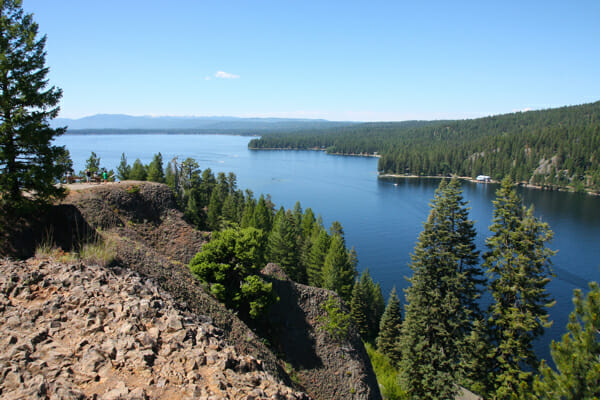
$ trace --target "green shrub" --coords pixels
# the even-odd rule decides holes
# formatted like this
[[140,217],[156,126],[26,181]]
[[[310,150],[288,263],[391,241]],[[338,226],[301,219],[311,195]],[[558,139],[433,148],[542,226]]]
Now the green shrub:
[[273,291],[272,284],[264,281],[258,274],[263,262],[263,248],[265,240],[263,231],[255,228],[247,228],[245,229],[229,229],[214,233],[213,239],[202,247],[202,251],[196,254],[189,265],[190,270],[199,280],[203,282],[210,293],[229,308],[239,312],[242,318],[256,319],[265,313],[268,307],[273,303],[278,300]]
[[127,187],[126,191],[130,194],[134,195],[139,193],[140,191],[140,186],[138,185],[132,185],[128,187]]
[[333,296],[329,296],[326,302],[321,307],[326,315],[318,316],[318,321],[322,324],[319,329],[326,331],[336,340],[340,342],[348,339],[350,330],[351,320],[351,316],[342,309],[340,300]]

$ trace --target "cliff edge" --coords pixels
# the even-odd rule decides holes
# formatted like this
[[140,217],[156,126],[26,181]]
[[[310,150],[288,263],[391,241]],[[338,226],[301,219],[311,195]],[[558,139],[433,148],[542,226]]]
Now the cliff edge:
[[[99,240],[110,244],[115,256],[106,267],[87,263],[64,264],[36,259],[18,262],[2,262],[3,276],[11,276],[5,286],[22,285],[21,289],[8,291],[2,286],[2,319],[10,304],[26,307],[19,312],[25,315],[45,315],[56,301],[44,300],[43,293],[60,293],[66,289],[62,282],[70,273],[90,276],[65,284],[85,296],[95,290],[100,294],[109,280],[120,281],[116,286],[130,289],[110,289],[126,297],[133,314],[117,314],[107,309],[120,301],[118,297],[103,299],[102,318],[94,308],[72,305],[63,311],[64,315],[39,323],[31,316],[29,322],[35,329],[16,334],[17,342],[5,335],[11,356],[0,363],[0,375],[14,382],[26,380],[27,372],[33,377],[44,368],[53,368],[54,377],[64,376],[60,365],[69,364],[72,371],[80,359],[60,364],[66,358],[57,353],[49,360],[39,361],[39,371],[12,373],[14,365],[34,354],[38,343],[55,343],[53,330],[76,321],[86,321],[85,334],[91,337],[102,336],[102,342],[94,344],[79,350],[80,343],[70,343],[69,354],[91,354],[108,339],[125,346],[111,359],[101,347],[91,382],[80,377],[61,386],[87,397],[104,389],[119,390],[132,398],[165,398],[170,383],[178,382],[187,388],[180,392],[181,398],[205,398],[212,392],[216,398],[257,398],[380,399],[379,390],[366,352],[356,332],[344,344],[334,343],[318,330],[317,316],[323,313],[320,305],[330,292],[297,284],[288,280],[271,278],[281,300],[272,310],[270,317],[276,329],[271,338],[261,338],[234,314],[206,293],[186,267],[190,260],[210,238],[210,232],[200,232],[186,223],[181,212],[176,209],[175,199],[167,186],[148,182],[123,182],[118,184],[98,185],[80,190],[72,189],[66,199],[43,216],[24,225],[23,230],[12,229],[11,241],[0,251],[5,255],[30,257],[40,243],[49,242],[66,252],[77,251],[82,244]],[[159,356],[179,342],[191,355],[187,360],[199,357],[196,369],[184,365],[176,367],[178,361],[160,361]],[[208,364],[209,352],[219,366],[229,358],[220,374],[242,374],[233,380],[209,381],[201,372]],[[168,320],[175,312],[161,310],[163,303],[172,305],[180,314],[172,319],[181,322],[182,328],[169,332]],[[261,374],[261,381],[269,382],[267,386],[245,386],[247,369]],[[146,375],[151,384],[140,386],[126,376],[124,370]],[[113,382],[125,382],[117,387],[102,387],[98,382],[107,382],[109,367],[115,369]],[[26,268],[30,275],[37,269],[43,278],[14,277],[13,271]],[[53,381],[44,377],[37,387],[42,392],[52,389]],[[19,299],[24,292],[31,299],[33,310]],[[219,346],[197,348],[198,343],[211,342],[211,337]],[[78,319],[70,317],[80,311],[87,313]],[[148,310],[147,302],[157,305],[158,310]],[[138,336],[145,337],[146,342],[135,344]],[[253,364],[238,371],[236,365]],[[59,303],[71,295],[60,294]],[[34,339],[21,344],[20,337]],[[178,371],[171,379],[168,370]],[[14,319],[11,328],[21,325]],[[127,352],[138,349],[137,353],[127,356]],[[222,376],[213,371],[206,376]],[[210,333],[205,339],[199,331]],[[45,282],[54,289],[44,289]],[[191,379],[196,372],[201,378]]]

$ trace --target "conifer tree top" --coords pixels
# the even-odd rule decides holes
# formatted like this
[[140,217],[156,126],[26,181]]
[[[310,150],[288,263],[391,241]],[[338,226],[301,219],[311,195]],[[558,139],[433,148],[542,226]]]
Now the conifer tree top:
[[5,0],[0,3],[0,176],[0,188],[3,193],[0,205],[12,209],[20,209],[26,202],[45,203],[63,194],[63,190],[55,185],[60,177],[66,172],[67,165],[55,162],[67,153],[64,147],[55,146],[51,144],[53,138],[63,133],[64,129],[51,129],[48,122],[57,116],[59,110],[58,103],[62,94],[61,90],[48,84],[47,75],[49,70],[45,65],[45,36],[38,38],[38,27],[30,14],[25,14],[19,0]]

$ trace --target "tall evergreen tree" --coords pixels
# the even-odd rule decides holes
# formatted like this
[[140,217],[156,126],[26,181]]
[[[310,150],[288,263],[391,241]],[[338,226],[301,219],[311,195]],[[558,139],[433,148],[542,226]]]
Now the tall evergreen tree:
[[207,211],[207,221],[208,229],[212,230],[216,230],[220,229],[221,223],[222,212],[223,202],[221,195],[216,188],[212,192],[210,198]]
[[478,295],[476,288],[479,281],[476,267],[478,256],[473,243],[475,233],[472,222],[468,218],[468,209],[462,197],[459,182],[453,179],[449,185],[444,179],[437,190],[431,204],[432,209],[417,242],[410,266],[414,274],[409,280],[411,285],[406,290],[406,312],[400,335],[400,349],[402,356],[400,363],[401,382],[413,399],[444,399],[453,398],[457,389],[456,383],[462,378],[461,361],[473,321],[479,313],[476,303]]
[[236,202],[236,198],[235,193],[231,193],[226,196],[222,209],[222,217],[226,220],[235,223],[239,222],[238,210]]
[[379,283],[375,283],[370,279],[369,285],[372,301],[370,305],[369,316],[370,336],[369,341],[374,344],[379,333],[380,322],[382,317],[385,310],[386,303],[382,293],[381,287]]
[[573,299],[575,310],[570,314],[567,326],[568,332],[562,338],[560,342],[552,342],[551,349],[551,354],[557,370],[553,369],[543,361],[540,366],[540,376],[536,377],[534,385],[536,399],[592,400],[600,398],[600,287],[595,281],[589,284],[590,290],[586,297],[579,288],[575,290]]
[[153,159],[148,166],[147,171],[147,180],[154,182],[164,183],[165,179],[162,154],[160,152],[153,155]]
[[368,296],[363,285],[362,286],[359,279],[357,279],[354,284],[352,291],[350,306],[350,314],[355,325],[363,341],[368,341],[369,332],[368,311],[369,307]]
[[202,175],[200,180],[199,189],[198,193],[201,207],[208,207],[213,190],[216,185],[216,181],[215,177],[210,168],[208,168],[202,171]]
[[185,217],[195,226],[199,229],[205,229],[207,224],[206,219],[207,219],[206,212],[201,208],[199,206],[197,191],[196,189],[192,189],[188,191],[187,199],[185,207],[184,212]]
[[311,208],[307,208],[302,216],[300,224],[300,229],[302,237],[305,241],[309,239],[313,232],[313,228],[316,222],[314,214]]
[[533,214],[533,210],[525,208],[515,191],[511,179],[504,179],[494,201],[494,213],[493,224],[489,227],[492,234],[486,241],[489,250],[484,256],[484,266],[487,270],[491,282],[489,289],[493,298],[489,311],[491,340],[494,346],[489,356],[492,363],[488,385],[489,394],[501,399],[510,398],[525,383],[530,382],[532,375],[529,369],[539,367],[533,347],[533,340],[543,333],[544,327],[549,326],[547,308],[554,304],[545,288],[551,277],[550,258],[555,252],[544,247],[553,235],[548,225],[538,220]]
[[264,195],[261,194],[258,201],[254,211],[253,226],[258,229],[260,229],[267,233],[271,231],[272,221],[272,215],[271,210],[268,206],[266,201]]
[[122,153],[121,157],[120,162],[117,168],[117,177],[120,181],[124,181],[129,179],[129,177],[131,170],[131,166],[127,163],[127,159],[125,153]]
[[295,226],[297,230],[297,234],[300,235],[301,233],[300,229],[303,215],[303,212],[300,201],[297,201],[294,206],[292,213],[294,218]]
[[317,287],[323,287],[323,280],[322,271],[326,255],[327,255],[331,243],[331,239],[326,230],[321,226],[317,234],[313,234],[311,241],[312,243],[307,268],[308,284]]
[[177,180],[178,176],[177,176],[179,171],[176,170],[176,162],[175,165],[172,161],[168,161],[165,170],[165,182],[173,191],[177,196],[179,195],[178,190],[178,184]]
[[285,212],[282,206],[274,218],[273,227],[268,238],[268,253],[269,261],[277,263],[283,268],[291,279],[301,283],[305,281],[302,271],[299,270],[298,255],[298,251],[295,238],[294,219],[292,214],[289,210]]
[[311,209],[307,208],[301,218],[299,226],[299,235],[297,240],[299,251],[299,262],[302,270],[305,272],[308,283],[308,272],[310,260],[310,253],[313,242],[312,234],[313,235],[315,223],[315,218]]
[[55,162],[65,151],[64,147],[52,145],[53,139],[65,132],[64,128],[52,129],[48,122],[57,116],[59,109],[58,104],[63,92],[54,86],[48,87],[48,69],[45,65],[45,48],[46,36],[38,38],[38,25],[34,22],[31,14],[25,14],[21,6],[21,0],[5,0],[0,3],[0,190],[3,194],[0,198],[0,207],[10,211],[20,209],[28,202],[46,204],[54,198],[61,198],[65,190],[55,184],[66,172],[64,164]]
[[237,187],[237,177],[233,172],[229,172],[227,175],[226,179],[229,192],[230,193],[232,193],[236,191]]
[[[92,176],[98,174],[100,170],[100,166],[101,158],[97,156],[97,154],[96,153],[92,151],[89,158],[86,160],[85,165],[85,170],[89,170],[92,175]],[[81,174],[84,175],[86,171],[82,171]]]
[[399,338],[402,322],[402,315],[400,303],[395,287],[394,287],[391,292],[384,312],[381,319],[379,333],[376,340],[377,347],[380,353],[385,355],[396,365],[400,359],[400,352],[397,344],[398,336]]
[[323,264],[322,273],[323,287],[327,289],[334,290],[345,302],[350,302],[354,280],[356,276],[356,270],[350,265],[348,253],[345,247],[344,240],[339,234],[334,234],[331,240],[331,243]]
[[134,161],[134,162],[130,172],[129,179],[134,180],[144,181],[146,180],[147,174],[146,166],[143,165],[139,158]]
[[173,187],[181,204],[186,204],[189,196],[191,196],[194,191],[195,201],[200,209],[209,205],[202,203],[202,184],[201,171],[197,162],[193,159],[189,157],[179,164],[176,157],[171,160],[172,170],[167,169],[165,176],[166,183],[170,185],[169,180],[173,179]]
[[254,210],[256,206],[256,201],[253,196],[251,191],[247,191],[246,200],[243,211],[240,224],[242,228],[246,228],[254,225],[254,219],[253,221],[254,214]]
[[334,221],[330,227],[329,232],[330,236],[339,235],[345,247],[345,239],[343,227],[339,221]]
[[355,283],[352,292],[352,296],[350,304],[351,314],[363,340],[370,343],[374,343],[379,331],[379,323],[385,307],[385,302],[383,298],[379,284],[375,284],[370,276],[368,268],[362,272],[360,278]]

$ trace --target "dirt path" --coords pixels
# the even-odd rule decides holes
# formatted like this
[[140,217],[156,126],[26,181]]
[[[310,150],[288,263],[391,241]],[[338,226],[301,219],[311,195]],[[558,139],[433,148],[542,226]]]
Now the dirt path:
[[120,182],[116,182],[98,183],[94,182],[92,183],[80,182],[68,184],[62,184],[62,187],[66,188],[70,191],[79,191],[95,187],[106,186],[117,186],[137,184],[144,183],[143,181],[124,181]]

